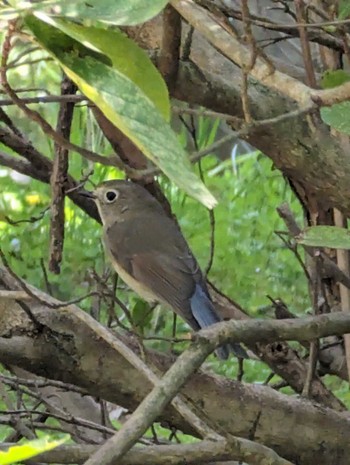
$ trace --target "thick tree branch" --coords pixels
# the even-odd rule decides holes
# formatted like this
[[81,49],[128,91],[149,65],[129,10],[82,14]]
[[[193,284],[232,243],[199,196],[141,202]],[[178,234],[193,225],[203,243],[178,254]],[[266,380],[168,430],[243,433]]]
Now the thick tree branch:
[[[279,344],[279,353],[277,354],[268,347],[264,347],[260,344],[256,352],[259,357],[267,363],[271,368],[291,385],[296,392],[301,392],[306,372],[305,362],[299,359],[295,353],[286,345],[283,347]],[[313,398],[323,404],[341,410],[345,407],[328,391],[319,379],[314,380],[312,388]],[[69,195],[73,201],[86,211],[92,216],[97,213],[94,208],[94,203],[86,200],[85,197],[79,195],[74,189],[75,181],[71,181],[69,177],[69,185],[72,186],[72,191]],[[232,308],[231,304],[226,300],[219,311],[225,310],[228,306],[230,311],[226,316],[230,318],[240,318],[240,315],[230,313]],[[17,147],[18,140],[14,141],[12,137],[5,139],[9,145],[14,147],[21,153],[25,150],[25,145]],[[34,153],[36,161],[42,158],[45,162],[47,159],[35,151]],[[30,171],[21,171],[27,174],[36,177],[36,172]],[[45,178],[40,180],[48,183],[48,174]],[[331,362],[332,367],[335,364]]]
[[168,5],[163,12],[163,28],[162,45],[158,65],[159,69],[163,76],[170,90],[174,87],[178,72],[180,54],[181,40],[181,18],[177,11],[170,5]]
[[[128,452],[123,458],[118,461],[118,465],[184,465],[197,465],[201,464],[226,461],[238,460],[240,461],[244,459],[243,455],[234,451],[230,444],[230,440],[222,440],[220,441],[203,441],[193,444],[187,444],[152,446],[134,448]],[[97,450],[97,446],[87,445],[71,445],[67,446],[63,445],[51,451],[41,454],[36,457],[40,462],[49,463],[58,463],[62,464],[81,463],[85,461]],[[0,446],[2,450],[14,445],[5,443]],[[242,440],[242,443],[248,443],[251,441],[246,441]],[[254,449],[251,454],[255,454]]]
[[350,99],[350,84],[346,83],[336,88],[324,90],[314,90],[309,87],[298,80],[276,70],[272,72],[268,62],[261,57],[257,57],[254,62],[254,66],[250,66],[250,52],[249,47],[240,42],[237,37],[220,23],[220,19],[212,13],[208,12],[198,5],[192,0],[172,0],[171,4],[179,13],[182,16],[214,46],[229,59],[243,69],[249,68],[249,74],[264,85],[276,91],[297,102],[301,107],[308,106],[314,101],[321,106],[328,106],[346,100]]
[[171,4],[179,13],[184,18],[216,48],[228,58],[242,68],[249,68],[250,75],[266,86],[278,91],[299,103],[302,106],[309,106],[311,99],[312,90],[298,80],[278,71],[271,72],[271,68],[268,63],[258,56],[254,62],[254,66],[250,66],[250,51],[248,46],[242,44],[235,36],[222,26],[218,17],[204,9],[191,0],[172,0]]
[[[20,307],[13,300],[1,299],[0,304],[0,362],[20,366],[37,374],[75,384],[100,397],[133,410],[150,390],[150,382],[126,361],[113,346],[114,336],[89,316],[73,305],[55,310],[33,303],[30,308],[46,329],[43,334],[33,331],[32,325]],[[225,433],[249,438],[258,415],[260,420],[254,428],[256,439],[291,461],[305,465],[313,465],[316,459],[319,465],[333,465],[335,460],[338,465],[347,465],[350,448],[347,438],[350,434],[350,424],[344,416],[306,401],[280,394],[264,386],[248,385],[198,372],[191,377],[183,389],[184,395],[203,411],[213,425],[218,423]],[[193,428],[168,406],[161,416],[162,420],[192,434]],[[147,358],[163,372],[171,361],[168,357],[148,351]],[[0,279],[10,283],[11,279],[0,270]],[[276,334],[269,328],[266,335],[275,338]],[[316,334],[320,329],[323,324],[316,326]],[[135,347],[131,339],[127,339],[128,343]],[[292,336],[283,329],[283,335]],[[50,300],[49,296],[42,294],[43,298]],[[258,326],[264,323],[257,321]]]

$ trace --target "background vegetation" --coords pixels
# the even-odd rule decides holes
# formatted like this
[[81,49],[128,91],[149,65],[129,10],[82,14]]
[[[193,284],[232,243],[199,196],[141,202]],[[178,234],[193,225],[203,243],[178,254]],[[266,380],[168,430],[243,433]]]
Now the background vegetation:
[[[334,224],[332,208],[340,208],[347,220],[346,199],[342,209],[333,192],[322,192],[322,181],[308,184],[312,195],[302,198],[297,182],[306,184],[307,169],[293,172],[286,160],[279,161],[275,155],[258,150],[267,147],[262,137],[261,147],[253,134],[244,148],[237,151],[239,139],[233,140],[219,153],[213,150],[194,165],[195,172],[218,201],[214,227],[205,205],[204,195],[193,180],[193,190],[186,170],[173,169],[165,153],[163,163],[169,176],[160,173],[152,180],[164,194],[203,270],[207,267],[213,244],[215,256],[207,278],[224,294],[239,304],[251,318],[275,319],[275,307],[270,301],[282,300],[294,316],[301,317],[315,313],[314,295],[304,270],[308,267],[303,248],[288,237],[285,224],[276,210],[284,201],[289,205],[299,225]],[[28,283],[62,301],[84,297],[78,305],[103,325],[132,331],[146,348],[177,355],[188,346],[187,342],[171,343],[174,327],[171,311],[159,306],[153,309],[116,279],[103,252],[100,225],[66,195],[64,207],[64,246],[60,274],[49,272],[52,191],[51,186],[24,174],[15,164],[24,158],[0,133],[0,154],[12,156],[12,166],[0,155],[0,239],[1,249],[14,273]],[[47,37],[27,21],[23,31],[38,38],[39,44],[30,44],[22,34],[15,40],[7,66],[7,74],[17,95],[25,98],[59,96],[63,75],[57,56],[62,63],[66,63],[59,45],[56,50]],[[12,364],[2,360],[0,383],[0,441],[13,442],[45,436],[48,429],[52,438],[61,438],[67,433],[59,414],[70,412],[68,406],[52,413],[43,398],[36,398],[29,392],[16,389],[8,383],[8,376],[23,376],[12,369]],[[204,115],[199,105],[195,117],[188,114],[189,105],[178,108],[178,101],[173,101],[172,125],[176,133],[180,163],[182,150],[203,150],[219,139],[222,130],[232,130],[226,124],[222,114]],[[269,384],[286,395],[294,397],[301,392],[284,379],[280,372],[254,356],[242,366],[236,360],[220,361],[213,354],[206,360],[205,369],[228,378],[254,384]],[[75,105],[69,140],[73,143],[106,157],[115,151],[95,117],[94,105],[81,98]],[[56,144],[17,106],[9,103],[5,85],[0,99],[1,128],[12,129],[6,118],[49,160],[54,161],[57,156]],[[127,169],[92,162],[73,150],[69,154],[69,174],[87,190],[91,190],[103,180],[126,177]],[[333,127],[329,136],[345,141],[335,130],[348,134],[348,107],[347,102],[322,109],[323,121]],[[339,373],[323,372],[317,364],[316,377],[321,374],[325,386],[347,409],[350,405],[348,382]],[[195,437],[155,423],[142,438],[148,445],[156,441],[171,443],[197,441]],[[59,120],[60,103],[44,101],[29,104],[54,128]],[[127,414],[119,405],[106,406],[103,399],[96,399],[111,418],[101,421],[106,428],[121,428]],[[318,82],[327,89],[346,84],[349,80],[346,70],[341,76],[332,69]],[[101,281],[106,282],[110,289],[117,284],[117,296],[124,305],[113,305],[101,295]],[[328,309],[340,302],[337,284],[327,277]],[[45,420],[30,429],[29,435],[14,426],[13,418],[25,423],[28,418],[39,423],[38,415],[46,413]],[[341,20],[348,17],[348,2],[342,2],[337,11],[329,10],[330,18]],[[292,347],[300,360],[309,360],[309,346],[293,343]],[[177,319],[176,338],[187,338],[188,327]],[[6,42],[8,6],[4,4],[2,43]],[[160,113],[166,113],[166,105],[158,95],[153,99]],[[334,40],[349,34],[336,28],[327,32]],[[279,105],[272,107],[273,116],[287,112]],[[139,134],[131,132],[126,135],[138,146]],[[80,20],[88,29],[92,20],[81,15]],[[288,140],[284,126],[280,132],[280,141]],[[317,205],[307,202],[315,193]],[[100,30],[115,28],[99,23]],[[297,124],[305,124],[302,111]],[[142,92],[151,92],[149,82]],[[74,429],[70,444],[77,440]],[[240,122],[247,125],[247,113]],[[85,80],[79,91],[86,92]],[[281,142],[279,156],[285,149]],[[310,177],[317,177],[310,167]],[[333,172],[329,162],[329,177]],[[306,264],[304,269],[297,257]]]

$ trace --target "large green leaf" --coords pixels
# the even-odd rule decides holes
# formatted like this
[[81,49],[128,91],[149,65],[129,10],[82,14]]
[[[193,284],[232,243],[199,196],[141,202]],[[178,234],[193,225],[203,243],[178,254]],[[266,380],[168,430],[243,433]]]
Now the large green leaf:
[[178,140],[176,135],[152,102],[135,83],[117,69],[111,67],[108,62],[109,58],[104,55],[90,49],[60,31],[32,16],[28,16],[25,23],[32,31],[37,39],[56,59],[71,78],[86,96],[98,106],[107,118],[138,146],[163,172],[190,195],[197,199],[211,209],[217,202],[193,171],[187,155]]
[[321,117],[324,122],[333,128],[340,132],[350,135],[350,101],[346,101],[336,104],[335,104],[330,107],[325,107],[321,108]]
[[31,2],[19,0],[13,0],[9,3],[12,8],[6,7],[6,15],[26,12],[42,11],[52,16],[62,16],[81,20],[86,19],[119,25],[135,25],[147,21],[157,15],[167,4],[169,0],[73,0]]
[[323,89],[327,89],[336,87],[341,85],[345,83],[346,82],[350,81],[350,74],[344,70],[343,69],[339,69],[337,70],[327,70],[323,73],[321,81],[321,85]]
[[[327,107],[321,108],[321,119],[327,124],[340,132],[350,135],[350,101],[346,101]],[[346,82],[350,81],[350,74],[343,70],[328,70],[323,74],[321,83],[323,89],[333,88],[343,84]]]
[[348,0],[340,0],[339,5],[339,13],[338,18],[342,20],[348,18],[350,15],[350,1]]
[[170,119],[170,102],[167,87],[163,78],[148,56],[146,52],[139,47],[136,43],[128,38],[119,29],[108,30],[95,27],[89,27],[81,25],[59,18],[54,18],[37,12],[36,16],[47,23],[59,29],[63,32],[86,46],[86,47],[106,55],[111,61],[113,67],[130,79],[152,100],[167,121]]
[[68,440],[70,436],[66,436],[59,440],[52,440],[48,437],[44,437],[40,439],[33,440],[26,443],[11,447],[5,452],[0,451],[0,465],[5,465],[18,463],[33,457],[39,454],[52,449],[62,444]]
[[350,231],[344,228],[333,226],[313,226],[305,229],[295,240],[299,243],[308,246],[321,247],[325,247],[339,249],[350,249]]
[[78,1],[67,1],[60,5],[60,11],[56,11],[60,15],[75,18],[97,20],[112,24],[121,25],[135,25],[147,21],[157,15],[167,4],[169,0],[90,0],[87,2],[84,0]]

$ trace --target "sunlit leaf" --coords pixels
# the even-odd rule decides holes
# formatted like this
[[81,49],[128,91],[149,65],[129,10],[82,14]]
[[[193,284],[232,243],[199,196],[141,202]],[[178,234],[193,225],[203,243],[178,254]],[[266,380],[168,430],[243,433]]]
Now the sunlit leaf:
[[158,14],[167,4],[169,0],[89,0],[88,2],[84,0],[78,1],[65,1],[60,4],[53,13],[73,18],[97,20],[108,23],[119,25],[135,25],[149,20]]
[[339,249],[350,249],[350,231],[344,228],[333,226],[313,226],[305,229],[295,240],[299,243],[308,246],[321,247],[325,247]]
[[217,202],[193,171],[187,155],[178,140],[176,135],[152,102],[135,83],[117,69],[112,68],[110,59],[104,55],[88,48],[51,26],[42,22],[33,16],[29,16],[26,20],[26,24],[33,32],[36,38],[54,57],[61,65],[67,74],[78,86],[87,97],[99,107],[106,117],[140,148],[145,155],[149,158],[170,178],[182,189],[211,209]]
[[170,102],[167,87],[161,75],[148,56],[147,53],[118,29],[109,30],[93,27],[82,26],[75,23],[58,18],[54,18],[41,14],[36,14],[40,19],[52,25],[90,49],[101,53],[105,55],[111,60],[112,66],[131,80],[150,98],[162,114],[165,119],[169,121],[170,115]]
[[40,439],[33,440],[21,445],[10,447],[6,452],[0,451],[0,465],[5,465],[17,463],[35,456],[46,451],[53,449],[58,446],[62,444],[68,440],[70,436],[66,436],[59,440],[52,440],[48,437],[44,437]]

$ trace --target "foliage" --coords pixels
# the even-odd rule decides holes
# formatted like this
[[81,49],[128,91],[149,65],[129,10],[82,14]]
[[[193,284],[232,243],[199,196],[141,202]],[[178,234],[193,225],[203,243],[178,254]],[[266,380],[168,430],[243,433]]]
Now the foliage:
[[311,227],[305,229],[296,239],[298,243],[308,246],[321,247],[325,247],[339,249],[350,249],[350,234],[349,230],[344,228],[333,226],[317,226]]
[[[234,174],[231,159],[220,163],[214,156],[206,158],[202,164],[208,185],[221,201],[215,211],[215,254],[213,266],[209,276],[216,286],[235,299],[254,316],[270,316],[266,294],[288,300],[291,292],[294,296],[291,310],[299,313],[309,306],[305,281],[302,271],[291,253],[273,232],[284,227],[275,210],[282,200],[289,201],[300,216],[300,209],[291,191],[278,171],[272,170],[271,162],[257,152],[239,157]],[[49,274],[49,280],[57,297],[64,300],[86,294],[90,289],[88,270],[93,268],[101,274],[106,266],[100,236],[100,227],[67,199],[66,210],[66,237],[61,276]],[[15,227],[4,222],[0,224],[3,231],[2,248],[12,256],[11,264],[20,275],[39,287],[45,287],[44,273],[39,272],[41,258],[47,263],[49,227],[49,215],[45,214],[44,219],[31,223],[20,223]],[[184,232],[203,269],[208,261],[210,245],[210,227],[207,211],[165,179],[161,177],[161,183]],[[38,217],[49,202],[49,187],[33,180],[21,186],[11,178],[11,172],[4,169],[2,183],[6,191],[3,214],[10,215],[12,220],[17,221],[25,218]],[[144,330],[152,334],[156,330],[159,335],[170,336],[172,320],[167,309],[154,311],[153,319],[143,322]],[[132,308],[137,323],[149,309],[136,296],[122,289],[120,294]],[[98,183],[105,179],[116,177],[114,173],[107,173],[105,167],[96,167],[91,182]],[[71,171],[75,172],[80,165],[79,159],[72,160]],[[82,306],[88,310],[92,304],[92,297],[83,302]],[[178,331],[189,331],[182,321],[178,321]],[[125,323],[126,317],[120,309],[119,317]],[[164,349],[167,345],[157,344]]]
[[[338,131],[350,135],[350,127],[349,123],[350,119],[350,102],[346,101],[329,106],[321,108],[321,116],[323,121],[330,126]],[[321,83],[323,88],[327,89],[336,87],[350,81],[350,74],[340,68],[339,70],[327,70],[323,75]]]
[[10,447],[6,452],[0,451],[0,465],[7,465],[17,463],[21,461],[29,459],[44,452],[51,450],[67,441],[68,437],[66,436],[58,440],[53,440],[48,437],[44,437],[30,441],[27,441],[21,445]]
[[74,19],[100,21],[110,24],[121,25],[133,25],[141,23],[150,19],[160,12],[164,8],[169,1],[165,0],[90,0],[88,4],[83,0],[76,0],[73,2],[69,0],[60,0],[54,3],[50,0],[45,0],[38,3],[34,3],[24,2],[20,0],[12,0],[5,3],[9,6],[2,8],[2,15],[7,18],[15,16],[19,13],[36,12],[43,12],[52,16],[52,17],[63,16]]
[[350,1],[348,0],[340,0],[339,3],[339,11],[338,18],[342,20],[348,18],[350,14]]
[[[258,151],[250,151],[234,158],[229,151],[220,159],[213,153],[192,166],[185,149],[190,139],[196,150],[203,150],[215,141],[222,121],[198,116],[196,128],[189,129],[194,120],[184,118],[178,135],[173,130],[170,122],[170,102],[166,85],[150,58],[115,25],[137,24],[157,14],[168,3],[163,0],[146,2],[138,0],[98,1],[56,2],[55,8],[48,2],[13,2],[2,11],[7,15],[20,14],[26,32],[38,48],[28,50],[28,44],[20,41],[13,51],[10,81],[25,88],[44,89],[44,93],[58,94],[63,70],[78,86],[80,90],[161,169],[157,178],[202,269],[206,270],[212,246],[214,251],[214,259],[208,277],[221,291],[237,301],[253,317],[265,318],[274,316],[268,297],[285,300],[293,313],[299,316],[311,309],[306,277],[294,253],[274,232],[286,229],[275,208],[285,201],[291,206],[300,225],[304,220],[300,205],[285,179],[268,158]],[[15,272],[29,282],[64,301],[89,294],[79,305],[97,319],[109,326],[120,324],[136,333],[141,344],[165,351],[182,351],[188,342],[172,343],[173,319],[168,309],[158,306],[154,309],[125,287],[123,283],[117,282],[116,293],[128,310],[90,292],[99,289],[94,273],[112,289],[115,281],[102,247],[100,227],[66,197],[65,203],[65,231],[64,254],[60,276],[48,272],[50,186],[22,175],[8,168],[1,168],[0,224],[1,246]],[[85,104],[75,106],[70,141],[107,156],[113,151],[95,122],[92,110]],[[124,172],[115,167],[91,163],[74,152],[69,153],[69,174],[76,179],[85,179],[87,173],[94,169],[85,187],[92,188],[104,180],[124,177]],[[306,229],[295,242],[306,245],[349,248],[347,230],[319,226]],[[11,107],[8,113],[28,139],[52,161],[54,154],[53,143],[15,107]],[[350,108],[347,101],[321,110],[323,120],[333,128],[350,134]],[[260,361],[250,360],[244,363],[244,382],[264,383],[271,371]],[[211,369],[230,378],[237,378],[239,365],[231,360],[223,362],[211,356],[206,363]],[[322,82],[324,88],[336,87],[350,79],[349,74],[341,70],[325,72]],[[328,376],[325,382],[346,403],[350,403],[349,393],[338,378]],[[53,127],[57,122],[58,104],[34,106]],[[32,452],[38,453],[38,447],[50,447],[58,443],[41,439],[29,445]],[[168,439],[169,429],[158,426],[145,435],[153,438],[155,432],[162,438]],[[177,319],[176,336],[186,338],[188,325]],[[214,206],[216,198],[219,202],[215,210],[213,227],[207,209],[197,203],[197,199],[209,208]],[[343,1],[340,17],[347,17],[348,2]],[[22,62],[29,59],[40,61],[36,67]],[[179,435],[182,442],[193,441],[193,436]],[[210,243],[211,227],[214,233],[214,243]],[[0,144],[0,149],[9,153],[8,147]],[[27,456],[20,455],[15,460],[24,460]],[[281,391],[291,395],[291,388]],[[297,251],[303,253],[300,244]]]
[[[30,5],[23,15],[23,5],[14,3],[23,17],[23,21],[32,35],[31,40],[41,45],[60,65],[68,76],[76,83],[79,88],[104,114],[122,132],[171,179],[187,192],[209,208],[216,206],[216,200],[192,170],[188,156],[168,124],[169,110],[169,101],[165,83],[148,57],[135,43],[125,38],[119,30],[103,29],[73,22],[66,19],[72,15],[72,6],[62,3],[47,14],[36,7],[32,9]],[[113,16],[107,21],[116,24],[128,24],[132,16],[132,25],[151,17],[165,6],[166,2],[160,1],[141,5],[139,1],[133,0],[129,6],[123,0],[113,5]],[[106,12],[93,2],[89,7],[86,3],[73,6],[76,10],[73,15],[82,21],[87,18],[106,20]]]

